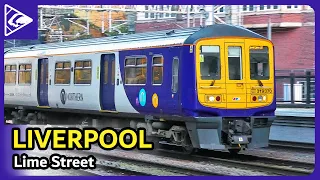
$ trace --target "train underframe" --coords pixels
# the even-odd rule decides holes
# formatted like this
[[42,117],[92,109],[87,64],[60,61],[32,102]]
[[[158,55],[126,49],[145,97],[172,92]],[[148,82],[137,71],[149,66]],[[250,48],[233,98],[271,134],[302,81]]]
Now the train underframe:
[[166,145],[180,147],[186,153],[191,153],[198,149],[217,150],[228,150],[232,153],[237,153],[242,150],[249,148],[259,148],[268,146],[270,129],[272,123],[275,118],[274,116],[235,117],[209,117],[193,118],[192,120],[184,121],[163,120],[163,119],[151,116],[147,116],[143,119],[116,118],[99,115],[94,115],[71,113],[61,113],[46,111],[38,111],[19,108],[12,109],[5,109],[5,121],[11,120],[13,124],[49,125],[84,126],[94,127],[98,129],[106,127],[111,127],[117,129],[128,127],[135,129],[142,128],[146,129],[148,139],[153,141],[157,145]]

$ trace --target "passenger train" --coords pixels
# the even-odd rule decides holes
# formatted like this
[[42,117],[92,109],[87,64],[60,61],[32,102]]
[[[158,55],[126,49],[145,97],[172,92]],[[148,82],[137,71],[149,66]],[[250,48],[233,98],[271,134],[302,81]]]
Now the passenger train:
[[97,127],[105,127],[122,128],[126,127],[146,129],[148,136],[160,142],[181,147],[188,152],[195,149],[226,150],[233,152],[238,152],[243,149],[264,147],[268,146],[270,127],[275,117],[276,102],[275,97],[274,58],[274,47],[271,41],[260,35],[242,27],[220,24],[211,26],[134,34],[58,43],[44,44],[5,49],[4,66],[5,81],[4,88],[5,120],[12,119],[15,124],[44,124],[79,123],[88,122]]

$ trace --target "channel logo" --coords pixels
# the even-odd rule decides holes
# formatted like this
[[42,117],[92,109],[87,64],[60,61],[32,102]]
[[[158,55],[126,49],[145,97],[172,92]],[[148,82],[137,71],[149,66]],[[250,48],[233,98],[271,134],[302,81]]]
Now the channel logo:
[[4,28],[5,35],[6,37],[16,32],[29,24],[33,22],[33,19],[23,13],[12,7],[6,4],[5,3],[4,10]]
[[234,96],[233,101],[239,101],[240,99],[240,97],[235,97]]

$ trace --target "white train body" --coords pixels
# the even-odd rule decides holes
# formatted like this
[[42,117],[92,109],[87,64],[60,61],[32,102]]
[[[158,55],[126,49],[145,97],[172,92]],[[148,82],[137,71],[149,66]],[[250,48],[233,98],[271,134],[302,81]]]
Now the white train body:
[[[4,66],[16,64],[17,69],[19,64],[32,64],[31,84],[25,85],[17,84],[4,84],[4,105],[21,106],[31,106],[41,108],[45,108],[40,106],[37,95],[38,75],[38,60],[46,58],[48,59],[49,78],[48,91],[48,106],[52,108],[71,109],[84,110],[101,111],[100,98],[100,60],[102,55],[111,53],[115,55],[115,79],[122,79],[119,64],[119,52],[132,49],[140,49],[165,46],[181,45],[190,33],[183,36],[154,39],[150,38],[146,40],[141,39],[136,41],[109,43],[102,43],[83,45],[79,44],[72,47],[66,45],[59,47],[52,46],[45,50],[25,50],[13,52],[9,52],[5,54]],[[71,62],[72,68],[76,60],[91,60],[92,74],[91,84],[74,84],[74,73],[71,73],[71,77],[70,84],[62,85],[57,85],[54,83],[55,63],[60,62]],[[114,97],[115,109],[117,112],[138,113],[138,111],[130,104],[125,91],[123,83],[114,86]],[[62,87],[68,95],[67,99],[67,103],[63,104],[60,97]],[[82,97],[73,97],[80,93]],[[16,82],[18,82],[18,74],[16,77]]]

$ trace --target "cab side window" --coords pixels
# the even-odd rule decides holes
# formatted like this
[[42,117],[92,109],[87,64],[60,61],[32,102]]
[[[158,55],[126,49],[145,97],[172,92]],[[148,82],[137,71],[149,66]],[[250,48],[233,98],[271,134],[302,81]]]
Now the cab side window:
[[91,78],[92,74],[91,61],[76,61],[75,63],[74,80],[74,84],[91,84]]
[[55,84],[70,84],[71,67],[71,63],[69,62],[57,62],[55,66]]
[[125,59],[125,84],[128,85],[144,85],[146,84],[147,74],[147,61],[146,57],[129,57]]
[[19,66],[19,74],[18,83],[21,84],[31,84],[31,68],[32,70],[31,66],[32,68],[31,64],[22,64],[20,65]]
[[5,84],[16,84],[16,65],[6,65],[5,68]]
[[152,84],[155,85],[161,85],[163,81],[163,57],[161,56],[155,56],[154,58],[153,56],[152,69]]
[[264,46],[265,47],[250,47],[250,79],[253,80],[266,80],[270,79],[269,57],[269,51],[268,47]]
[[221,71],[220,52],[220,47],[218,46],[201,46],[200,63],[200,67],[201,79],[204,80],[220,80],[221,78]]
[[173,60],[172,67],[172,87],[171,89],[173,93],[176,93],[178,90],[178,82],[179,66],[179,59],[175,57]]

